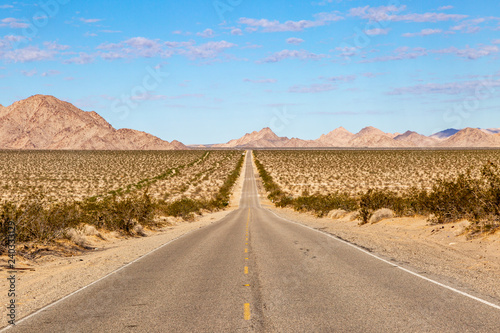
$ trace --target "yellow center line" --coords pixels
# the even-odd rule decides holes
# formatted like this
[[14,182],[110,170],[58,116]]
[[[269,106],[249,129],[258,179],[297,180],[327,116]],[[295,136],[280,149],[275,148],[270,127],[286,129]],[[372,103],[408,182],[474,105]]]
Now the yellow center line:
[[244,269],[244,274],[248,274],[248,266],[245,266]]
[[245,249],[245,253],[248,253],[248,249],[246,247]]
[[246,320],[250,320],[251,315],[250,312],[250,305],[249,303],[245,303],[244,306],[244,319]]

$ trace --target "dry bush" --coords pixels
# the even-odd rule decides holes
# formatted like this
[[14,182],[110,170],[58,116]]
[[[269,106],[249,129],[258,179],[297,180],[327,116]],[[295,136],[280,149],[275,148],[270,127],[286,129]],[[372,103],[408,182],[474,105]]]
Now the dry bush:
[[339,219],[343,217],[348,214],[348,212],[344,210],[340,209],[334,209],[328,213],[327,217],[333,219]]
[[394,212],[391,210],[386,208],[382,208],[374,212],[370,218],[369,222],[372,223],[376,223],[382,220],[392,218],[395,216]]

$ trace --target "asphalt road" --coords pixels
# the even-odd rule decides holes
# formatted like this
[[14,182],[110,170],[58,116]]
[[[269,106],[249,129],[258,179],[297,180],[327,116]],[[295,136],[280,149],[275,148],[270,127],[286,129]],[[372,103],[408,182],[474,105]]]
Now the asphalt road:
[[382,261],[348,244],[327,235],[279,218],[269,211],[260,207],[253,170],[248,159],[240,208],[216,223],[186,235],[114,274],[21,322],[8,332],[500,332],[500,310],[403,270],[391,263]]

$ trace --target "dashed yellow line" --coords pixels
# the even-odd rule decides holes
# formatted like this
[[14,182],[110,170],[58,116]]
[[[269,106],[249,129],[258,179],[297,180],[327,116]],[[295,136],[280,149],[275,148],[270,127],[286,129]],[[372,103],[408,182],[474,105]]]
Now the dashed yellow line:
[[244,306],[244,319],[246,320],[250,320],[251,315],[250,310],[250,305],[249,303],[245,303]]
[[[250,207],[248,210],[248,214],[246,224],[245,242],[246,241],[245,245],[248,246],[249,235],[249,231],[250,211]],[[244,320],[250,320],[251,316],[250,307],[250,303],[244,303]],[[249,268],[248,270],[248,266],[244,266],[244,275],[248,274]],[[246,247],[244,252],[248,254],[248,247]],[[247,287],[250,287],[250,284],[246,284],[243,286]],[[249,260],[249,257],[245,257],[245,260]]]

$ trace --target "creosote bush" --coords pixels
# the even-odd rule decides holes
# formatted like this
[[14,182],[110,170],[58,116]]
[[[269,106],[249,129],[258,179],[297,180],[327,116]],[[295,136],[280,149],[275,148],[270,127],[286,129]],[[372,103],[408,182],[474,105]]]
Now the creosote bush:
[[[5,250],[9,221],[15,222],[17,233],[17,242],[26,242],[33,241],[41,243],[47,243],[64,237],[68,238],[68,232],[84,225],[92,226],[98,229],[117,231],[132,235],[137,234],[141,227],[160,227],[160,222],[154,217],[161,215],[180,217],[188,221],[193,220],[195,214],[199,214],[202,210],[211,211],[223,209],[228,205],[232,189],[241,171],[244,158],[240,152],[234,151],[227,152],[206,152],[200,157],[190,163],[169,170],[155,177],[144,179],[134,184],[109,192],[105,195],[89,197],[81,201],[66,201],[47,203],[43,196],[35,194],[18,202],[8,201],[0,202],[0,254]],[[193,170],[202,170],[197,172],[192,180],[203,178],[215,188],[215,192],[211,198],[202,197],[198,198],[188,197],[187,193],[179,199],[168,201],[153,198],[150,193],[150,186],[154,186],[163,179],[180,175],[184,172],[193,172]],[[209,176],[216,174],[216,180],[225,174],[227,175],[220,184]],[[202,163],[215,163],[218,167],[207,167]],[[184,184],[185,188],[190,188],[189,184]],[[238,158],[235,167],[233,161]],[[213,155],[216,161],[210,160]]]

